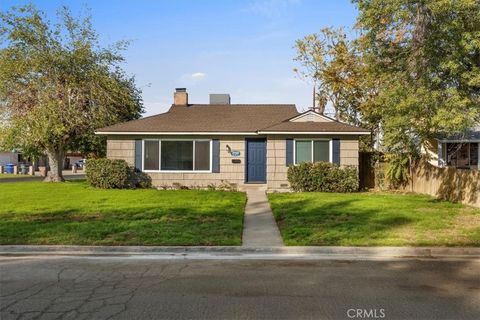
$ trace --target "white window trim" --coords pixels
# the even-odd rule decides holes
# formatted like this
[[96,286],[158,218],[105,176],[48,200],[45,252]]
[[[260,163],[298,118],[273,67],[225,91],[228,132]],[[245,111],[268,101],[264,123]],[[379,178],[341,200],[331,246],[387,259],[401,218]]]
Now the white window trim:
[[[213,157],[213,150],[212,145],[213,147],[212,139],[142,139],[142,172],[149,173],[212,173]],[[193,170],[161,170],[161,141],[193,141]],[[195,170],[195,141],[208,141],[210,150],[210,157],[209,170]],[[144,165],[145,167],[145,141],[158,141],[159,145],[159,170],[145,170]]]
[[294,139],[293,151],[293,155],[294,165],[298,165],[296,157],[296,146],[297,140],[300,141],[311,141],[311,162],[313,162],[314,154],[314,141],[328,141],[329,143],[329,162],[333,164],[333,139],[327,139],[313,138],[315,139],[307,138],[301,138],[297,139]]

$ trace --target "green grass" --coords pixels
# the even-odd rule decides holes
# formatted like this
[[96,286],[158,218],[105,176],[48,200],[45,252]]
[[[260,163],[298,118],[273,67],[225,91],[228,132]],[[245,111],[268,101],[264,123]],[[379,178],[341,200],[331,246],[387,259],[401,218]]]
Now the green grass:
[[288,245],[362,246],[480,246],[480,209],[473,208],[459,204],[436,200],[428,196],[408,194],[388,193],[358,193],[346,194],[324,193],[291,193],[289,194],[269,194],[269,200],[284,241]]
[[144,190],[102,190],[89,187],[84,181],[57,184],[38,182],[19,183],[0,185],[0,244],[56,244],[97,245],[240,245],[243,223],[243,215],[246,198],[244,193],[194,190],[162,191],[152,189]]
[[4,179],[17,178],[30,178],[34,176],[31,175],[24,175],[16,174],[18,175],[10,174],[0,174],[0,179]]

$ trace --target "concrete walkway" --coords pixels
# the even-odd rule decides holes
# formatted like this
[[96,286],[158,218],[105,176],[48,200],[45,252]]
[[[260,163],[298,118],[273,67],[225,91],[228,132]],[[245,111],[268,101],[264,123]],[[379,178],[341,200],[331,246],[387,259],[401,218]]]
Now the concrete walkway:
[[272,247],[283,246],[283,242],[280,233],[273,216],[265,191],[260,188],[250,187],[252,188],[247,189],[247,202],[245,210],[243,237],[242,245],[250,247]]

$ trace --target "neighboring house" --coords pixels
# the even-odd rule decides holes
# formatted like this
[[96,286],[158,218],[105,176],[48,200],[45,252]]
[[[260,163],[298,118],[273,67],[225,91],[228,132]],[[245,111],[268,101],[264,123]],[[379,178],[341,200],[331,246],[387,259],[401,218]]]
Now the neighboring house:
[[430,163],[436,166],[441,167],[449,166],[464,169],[480,169],[480,125],[473,128],[469,131],[465,133],[439,139],[424,148],[425,152],[429,153],[430,157]]
[[15,165],[18,165],[21,160],[21,154],[18,152],[4,152],[0,151],[0,166],[4,166],[11,163]]
[[95,133],[107,136],[107,157],[111,159],[124,159],[131,165],[151,176],[154,185],[159,187],[177,184],[188,186],[199,186],[218,185],[224,181],[236,184],[241,187],[247,184],[264,184],[270,190],[288,189],[287,170],[289,165],[306,161],[328,161],[343,165],[358,166],[359,136],[371,134],[367,130],[339,122],[310,110],[300,114],[294,105],[240,105],[230,104],[230,96],[226,94],[210,94],[210,104],[189,104],[187,91],[181,87],[174,93],[174,103],[168,112],[161,114],[100,129]]

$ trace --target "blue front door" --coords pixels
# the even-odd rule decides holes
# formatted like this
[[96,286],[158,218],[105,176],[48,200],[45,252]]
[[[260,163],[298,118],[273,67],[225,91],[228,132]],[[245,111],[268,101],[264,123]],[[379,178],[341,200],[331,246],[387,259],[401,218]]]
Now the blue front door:
[[266,139],[246,139],[246,176],[246,182],[251,183],[266,183]]

